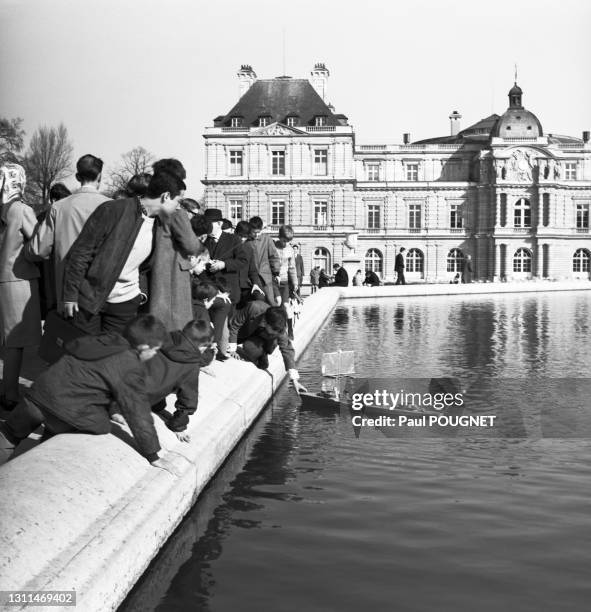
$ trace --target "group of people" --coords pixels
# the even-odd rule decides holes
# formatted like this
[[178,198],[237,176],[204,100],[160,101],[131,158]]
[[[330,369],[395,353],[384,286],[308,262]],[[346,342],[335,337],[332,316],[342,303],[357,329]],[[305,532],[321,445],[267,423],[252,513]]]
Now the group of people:
[[[305,389],[299,381],[292,341],[304,270],[291,225],[281,226],[276,240],[263,231],[264,223],[258,215],[233,226],[216,207],[201,211],[197,201],[184,197],[186,170],[177,159],[163,159],[153,164],[152,173],[136,174],[114,200],[99,192],[103,162],[92,154],[78,159],[76,176],[81,188],[71,194],[61,183],[50,190],[51,207],[38,218],[24,200],[26,177],[22,166],[6,163],[0,170],[0,337],[4,351],[3,392],[0,405],[10,416],[0,424],[0,463],[10,455],[19,442],[44,423],[45,436],[74,430],[99,434],[109,432],[111,420],[128,423],[141,453],[153,464],[166,468],[150,412],[160,412],[168,427],[186,442],[188,420],[197,408],[199,370],[215,360],[224,361],[234,357],[254,363],[259,369],[268,367],[268,356],[278,347],[297,393]],[[47,367],[22,398],[18,389],[24,349],[41,343],[41,321],[58,321],[69,324],[73,338],[59,360]],[[163,412],[166,396],[173,391],[177,396],[174,415]]]
[[319,289],[330,286],[338,286],[347,287],[349,284],[349,279],[348,274],[344,267],[337,263],[333,264],[333,275],[329,276],[324,269],[317,265],[312,268],[310,272],[310,281],[311,293],[315,293]]

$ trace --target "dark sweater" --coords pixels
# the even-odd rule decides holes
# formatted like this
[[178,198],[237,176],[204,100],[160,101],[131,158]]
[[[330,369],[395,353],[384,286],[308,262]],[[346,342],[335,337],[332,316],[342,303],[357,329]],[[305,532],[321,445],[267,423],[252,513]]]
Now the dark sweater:
[[152,461],[156,459],[160,447],[145,389],[146,370],[137,353],[122,336],[113,333],[94,336],[84,336],[66,345],[67,354],[40,375],[27,394],[32,401],[82,433],[105,434],[111,431],[109,407],[113,401],[118,403],[142,454]]
[[197,408],[199,392],[198,388],[200,367],[208,365],[213,359],[214,355],[213,351],[208,349],[203,354],[196,344],[192,341],[181,331],[175,331],[170,334],[171,340],[170,344],[162,348],[158,354],[146,363],[146,389],[151,405],[155,405],[162,401],[170,393],[176,393],[177,399],[175,405],[176,411],[166,423],[171,430],[177,432],[184,431],[188,424],[190,415],[194,414]]

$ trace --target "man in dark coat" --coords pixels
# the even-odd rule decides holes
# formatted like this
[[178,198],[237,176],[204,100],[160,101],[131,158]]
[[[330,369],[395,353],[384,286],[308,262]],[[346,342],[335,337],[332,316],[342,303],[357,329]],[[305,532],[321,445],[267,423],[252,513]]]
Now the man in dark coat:
[[301,289],[304,275],[304,264],[303,259],[300,253],[300,249],[298,245],[293,245],[292,250],[293,248],[294,254],[294,260],[298,282],[298,295]]
[[334,264],[333,269],[335,272],[334,281],[332,284],[332,286],[348,287],[349,281],[348,274],[344,267],[343,267],[338,264]]
[[141,277],[140,268],[152,253],[155,224],[154,217],[161,212],[172,214],[177,207],[177,198],[185,187],[183,182],[168,173],[160,172],[153,176],[144,197],[108,201],[98,206],[88,219],[65,259],[63,282],[63,299],[65,316],[74,319],[74,324],[88,334],[97,334],[103,332],[121,332],[127,322],[136,316],[139,306],[147,300],[140,285]]
[[406,249],[403,247],[401,247],[399,252],[396,256],[395,261],[395,266],[394,268],[397,275],[396,285],[405,285],[406,283],[404,274],[405,270],[405,258],[404,253]]
[[257,299],[253,294],[262,294],[264,297],[264,293],[259,285],[260,279],[255,263],[255,255],[253,241],[249,239],[252,233],[252,228],[248,221],[241,220],[237,223],[236,228],[234,233],[239,237],[242,242],[245,253],[247,257],[248,263],[245,267],[240,269],[239,274],[239,279],[241,295],[237,308],[243,308],[250,299]]
[[167,333],[162,323],[150,315],[141,315],[128,324],[121,335],[114,333],[82,337],[67,345],[67,354],[41,374],[27,393],[23,401],[0,427],[0,463],[7,459],[18,443],[27,437],[43,423],[48,435],[71,432],[80,432],[94,434],[108,434],[111,430],[109,411],[112,402],[118,403],[142,454],[153,464],[164,467],[158,456],[160,447],[151,412],[145,382],[145,363],[152,358],[167,339]]
[[222,231],[222,212],[218,209],[206,209],[204,213],[204,220],[211,224],[211,229],[206,240],[205,245],[209,252],[211,260],[207,265],[205,271],[198,276],[201,281],[208,281],[218,284],[216,281],[221,278],[225,283],[229,293],[230,299],[233,305],[237,304],[240,299],[240,271],[248,266],[248,260],[239,236]]
[[198,401],[200,368],[209,365],[214,358],[215,352],[212,347],[213,328],[208,320],[203,319],[189,322],[182,330],[170,332],[170,341],[165,344],[155,357],[146,363],[146,389],[153,411],[159,413],[166,408],[166,396],[172,393],[176,393],[175,411],[173,415],[165,419],[167,427],[177,434],[180,440],[188,441],[189,437],[184,433],[189,422],[189,417],[196,412]]
[[267,300],[270,305],[276,305],[274,289],[276,278],[280,273],[280,262],[278,252],[270,235],[263,232],[263,221],[260,217],[256,216],[250,219],[249,222],[252,228],[252,236],[251,243],[253,250],[253,254],[254,264],[257,270],[259,277],[259,285],[264,292]]
[[375,272],[371,270],[367,270],[365,275],[365,279],[363,284],[367,286],[380,286],[380,280],[376,273]]

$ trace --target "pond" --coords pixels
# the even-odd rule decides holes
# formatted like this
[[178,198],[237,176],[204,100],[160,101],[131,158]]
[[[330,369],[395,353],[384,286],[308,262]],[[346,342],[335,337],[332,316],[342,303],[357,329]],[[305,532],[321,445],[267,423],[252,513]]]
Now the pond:
[[195,505],[122,606],[121,611],[327,611],[392,610],[413,611],[582,610],[588,608],[591,535],[590,401],[591,339],[589,332],[591,302],[586,293],[417,298],[342,301],[298,363],[303,382],[310,388],[320,388],[319,362],[323,351],[355,350],[356,378],[405,378],[456,377],[469,396],[463,414],[496,413],[502,428],[457,428],[451,431],[388,430],[377,427],[353,428],[350,411],[303,409],[294,391],[285,384]]

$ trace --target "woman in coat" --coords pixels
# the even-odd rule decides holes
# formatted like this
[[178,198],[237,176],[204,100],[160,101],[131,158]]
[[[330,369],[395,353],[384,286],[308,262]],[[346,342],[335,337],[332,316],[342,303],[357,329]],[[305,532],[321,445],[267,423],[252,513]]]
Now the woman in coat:
[[6,164],[0,168],[0,345],[4,347],[4,371],[3,376],[4,390],[0,398],[0,407],[9,411],[17,405],[19,397],[19,377],[22,364],[24,348],[38,345],[40,341],[40,305],[38,285],[39,270],[35,264],[27,261],[24,256],[23,248],[26,240],[30,239],[36,225],[36,217],[32,208],[26,205],[23,201],[26,179],[24,169],[18,164]]
[[191,281],[191,269],[194,265],[190,260],[190,256],[198,256],[206,249],[192,229],[187,212],[181,207],[169,216],[161,215],[158,220],[150,277],[149,294],[149,312],[161,320],[168,331],[183,329],[186,324],[193,319]]

